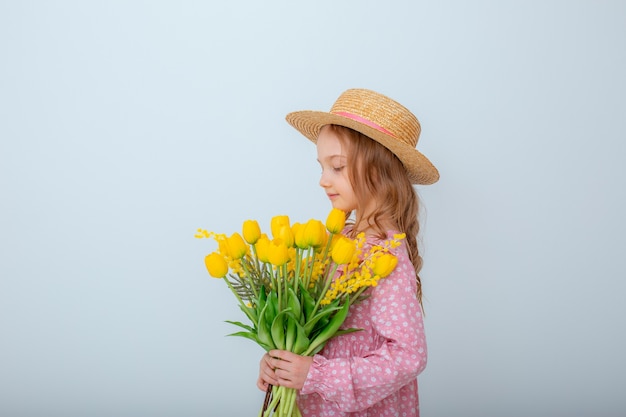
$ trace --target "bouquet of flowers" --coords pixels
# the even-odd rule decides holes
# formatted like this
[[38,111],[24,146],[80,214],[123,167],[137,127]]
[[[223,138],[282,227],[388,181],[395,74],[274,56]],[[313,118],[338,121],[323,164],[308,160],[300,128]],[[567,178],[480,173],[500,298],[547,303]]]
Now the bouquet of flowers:
[[[249,338],[267,351],[274,349],[287,350],[300,355],[311,356],[319,352],[331,337],[360,330],[353,328],[341,329],[351,305],[362,299],[364,291],[392,272],[398,261],[390,250],[400,245],[403,233],[365,250],[365,235],[360,233],[354,240],[343,235],[347,213],[333,208],[325,223],[315,219],[291,225],[288,216],[274,216],[270,225],[272,238],[262,232],[256,220],[247,220],[243,223],[242,234],[234,233],[229,236],[199,229],[194,237],[215,239],[219,248],[205,257],[205,265],[210,275],[223,280],[233,293],[249,322],[226,321],[243,329],[231,335]],[[259,417],[301,416],[296,403],[296,389],[270,386]]]

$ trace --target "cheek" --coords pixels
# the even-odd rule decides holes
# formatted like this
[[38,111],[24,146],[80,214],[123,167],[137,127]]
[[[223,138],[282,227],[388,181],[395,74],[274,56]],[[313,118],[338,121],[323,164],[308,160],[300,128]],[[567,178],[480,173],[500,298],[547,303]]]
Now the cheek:
[[340,176],[339,175],[337,179],[343,191],[348,193],[353,194],[353,188],[348,175],[347,172],[342,172]]

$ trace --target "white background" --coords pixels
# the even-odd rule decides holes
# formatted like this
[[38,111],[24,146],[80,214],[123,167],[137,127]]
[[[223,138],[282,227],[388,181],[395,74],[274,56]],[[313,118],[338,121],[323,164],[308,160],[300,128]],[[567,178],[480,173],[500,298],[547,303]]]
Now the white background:
[[212,242],[192,238],[198,226],[227,234],[239,229],[244,219],[256,218],[266,230],[271,215],[289,214],[294,222],[325,217],[330,207],[319,186],[314,146],[284,122],[285,113],[298,109],[328,110],[342,90],[355,87],[370,88],[395,98],[413,111],[423,124],[419,147],[442,172],[436,185],[418,188],[426,209],[423,229],[424,283],[429,365],[419,378],[423,417],[620,416],[626,415],[626,320],[624,250],[626,199],[626,4],[621,1],[220,1],[4,1],[0,1],[0,415],[12,417],[64,416],[256,416],[264,395],[254,386],[261,349],[247,340],[224,337],[234,329],[223,321],[243,319],[224,283],[207,276],[202,257],[213,249]]

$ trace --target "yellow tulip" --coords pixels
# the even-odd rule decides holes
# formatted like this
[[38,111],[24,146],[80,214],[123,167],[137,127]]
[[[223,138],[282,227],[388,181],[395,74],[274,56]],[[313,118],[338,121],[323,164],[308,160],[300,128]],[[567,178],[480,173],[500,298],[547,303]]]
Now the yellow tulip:
[[293,247],[294,245],[294,241],[295,239],[293,231],[290,226],[282,226],[280,229],[279,233],[278,238],[282,240],[288,248]]
[[268,237],[264,233],[258,240],[256,244],[256,250],[258,259],[262,262],[267,263],[269,262],[269,248],[270,242]]
[[374,264],[372,270],[374,274],[383,278],[389,275],[395,268],[398,262],[397,257],[389,253],[385,253],[375,259]]
[[243,224],[243,236],[245,240],[248,244],[254,245],[258,240],[261,234],[261,231],[258,222],[255,220],[246,220]]
[[205,265],[207,269],[209,274],[213,277],[218,278],[223,278],[227,274],[228,270],[228,265],[224,257],[218,253],[214,252],[205,257]]
[[329,214],[326,221],[326,227],[329,232],[333,234],[336,234],[341,232],[345,226],[345,220],[346,213],[339,209],[333,208]]
[[292,225],[292,229],[294,236],[294,242],[297,247],[301,249],[305,249],[309,247],[308,246],[304,238],[304,232],[305,226],[300,223],[294,223],[293,227]]
[[279,236],[280,231],[281,227],[285,226],[289,227],[290,221],[289,222],[289,217],[285,215],[277,215],[279,216],[274,216],[271,220],[271,229],[272,237],[274,238],[278,238]]
[[269,244],[268,256],[270,263],[276,266],[281,266],[287,262],[288,262],[289,258],[288,248],[281,239],[273,239]]
[[343,237],[338,238],[334,244],[331,254],[333,261],[337,264],[345,264],[349,263],[352,259],[356,251],[356,244],[354,240],[348,238],[341,236]]
[[340,234],[333,234],[330,246],[330,250],[332,251],[337,241],[343,237],[345,237],[344,235]]
[[240,259],[246,255],[248,248],[245,242],[239,233],[234,233],[227,239],[228,249],[229,247],[230,256],[234,259]]
[[326,241],[326,229],[324,225],[321,221],[314,219],[310,219],[306,224],[304,228],[304,234],[303,238],[305,243],[306,243],[307,247],[313,247],[317,248],[322,246]]
[[218,241],[218,249],[220,254],[226,257],[232,258],[230,257],[232,257],[228,243],[227,238],[223,237],[225,238],[220,238]]

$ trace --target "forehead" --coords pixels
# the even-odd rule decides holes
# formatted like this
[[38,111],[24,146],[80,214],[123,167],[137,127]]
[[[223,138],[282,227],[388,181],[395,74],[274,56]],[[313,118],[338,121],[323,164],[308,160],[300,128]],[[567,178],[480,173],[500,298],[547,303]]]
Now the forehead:
[[326,158],[336,156],[346,156],[344,151],[342,142],[340,139],[338,134],[330,129],[323,127],[318,136],[316,144],[317,148],[318,155],[318,159]]

